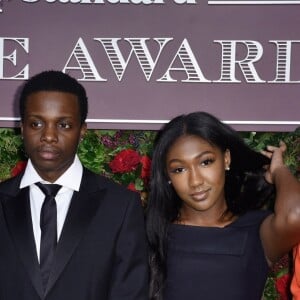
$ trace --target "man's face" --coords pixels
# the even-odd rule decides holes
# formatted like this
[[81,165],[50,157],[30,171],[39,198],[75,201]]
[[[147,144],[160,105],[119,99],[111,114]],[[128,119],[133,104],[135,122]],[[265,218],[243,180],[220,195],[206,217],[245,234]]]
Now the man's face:
[[80,111],[78,101],[76,96],[70,93],[51,91],[41,91],[29,95],[26,102],[24,118],[21,125],[21,130],[24,141],[25,150],[33,165],[41,177],[49,182],[53,182],[64,173],[73,162],[77,149],[78,145],[86,130],[86,124],[81,125],[80,118]]

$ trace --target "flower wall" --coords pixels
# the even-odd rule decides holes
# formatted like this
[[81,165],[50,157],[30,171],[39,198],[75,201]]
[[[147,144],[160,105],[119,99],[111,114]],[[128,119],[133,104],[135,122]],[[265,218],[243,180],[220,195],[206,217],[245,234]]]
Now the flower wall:
[[[78,149],[78,154],[83,164],[89,169],[99,174],[106,176],[130,189],[140,193],[142,204],[146,207],[148,188],[150,173],[151,157],[156,131],[94,130],[88,130]],[[240,132],[241,135],[249,146],[255,150],[260,151],[268,145],[277,145],[281,139],[286,142],[288,149],[285,158],[286,163],[294,174],[300,179],[300,128],[294,132],[281,133],[247,132]],[[0,182],[21,172],[26,165],[26,155],[23,150],[21,137],[18,129],[10,129],[0,128]],[[271,271],[266,285],[263,300],[289,300],[288,290],[290,278],[290,270],[289,265],[292,261],[287,254]]]

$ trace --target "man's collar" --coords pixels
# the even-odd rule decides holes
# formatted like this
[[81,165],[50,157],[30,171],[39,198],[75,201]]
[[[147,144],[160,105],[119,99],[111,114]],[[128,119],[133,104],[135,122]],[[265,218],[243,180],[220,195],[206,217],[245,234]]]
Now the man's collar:
[[[79,191],[83,170],[83,167],[77,155],[76,155],[72,164],[72,165],[53,183],[58,184],[76,191]],[[39,175],[33,165],[30,159],[29,159],[23,176],[20,183],[20,187],[21,189],[36,183],[37,182],[46,182]]]

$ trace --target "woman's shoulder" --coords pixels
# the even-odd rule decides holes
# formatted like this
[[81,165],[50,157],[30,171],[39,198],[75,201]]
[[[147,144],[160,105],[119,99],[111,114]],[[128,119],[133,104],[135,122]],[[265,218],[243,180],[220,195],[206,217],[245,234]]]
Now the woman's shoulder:
[[262,210],[252,210],[245,213],[239,216],[235,221],[228,225],[228,227],[242,227],[247,226],[260,225],[263,220],[269,215],[273,212],[270,212],[272,211],[260,209]]

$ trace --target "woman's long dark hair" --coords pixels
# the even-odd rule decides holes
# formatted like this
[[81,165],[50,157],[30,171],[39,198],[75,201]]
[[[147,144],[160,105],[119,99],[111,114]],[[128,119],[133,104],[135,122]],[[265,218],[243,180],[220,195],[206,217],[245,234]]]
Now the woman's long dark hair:
[[166,265],[168,226],[177,219],[181,205],[181,201],[170,184],[168,184],[168,178],[166,170],[166,156],[170,148],[179,137],[185,135],[193,135],[198,136],[217,147],[223,152],[230,150],[231,158],[230,171],[226,171],[225,188],[225,197],[228,210],[235,215],[240,215],[251,209],[259,209],[274,195],[274,188],[264,180],[264,166],[269,164],[270,160],[264,156],[250,149],[236,131],[213,116],[205,112],[195,112],[185,115],[181,115],[175,118],[165,125],[158,134],[155,141],[152,163],[150,190],[146,215],[146,227],[150,250],[150,267],[151,271],[150,294],[150,300],[161,300],[163,296],[163,291],[166,274]]

